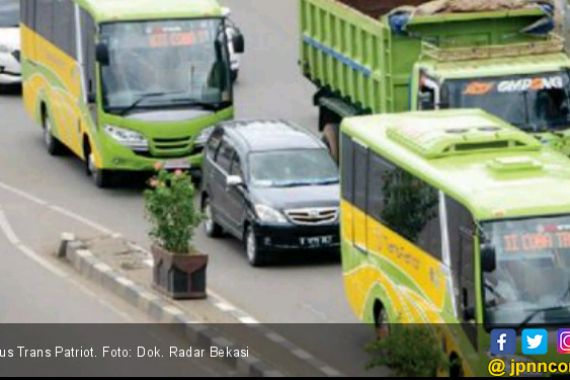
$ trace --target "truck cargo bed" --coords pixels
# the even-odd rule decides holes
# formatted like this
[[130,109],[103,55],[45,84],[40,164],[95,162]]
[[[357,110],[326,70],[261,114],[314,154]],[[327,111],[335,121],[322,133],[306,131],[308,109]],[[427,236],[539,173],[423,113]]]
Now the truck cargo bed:
[[345,4],[359,11],[364,14],[377,19],[377,18],[388,13],[392,10],[400,6],[409,5],[415,6],[428,2],[425,0],[354,0],[340,0],[340,2]]

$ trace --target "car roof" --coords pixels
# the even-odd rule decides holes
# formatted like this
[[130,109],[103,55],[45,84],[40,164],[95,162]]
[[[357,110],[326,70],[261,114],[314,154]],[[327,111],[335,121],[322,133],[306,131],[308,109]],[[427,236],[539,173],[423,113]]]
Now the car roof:
[[224,134],[230,137],[239,145],[238,150],[250,152],[297,149],[312,149],[325,148],[324,144],[316,137],[309,132],[287,121],[282,120],[262,119],[256,119],[254,120],[246,120],[226,122],[220,125],[224,130]]

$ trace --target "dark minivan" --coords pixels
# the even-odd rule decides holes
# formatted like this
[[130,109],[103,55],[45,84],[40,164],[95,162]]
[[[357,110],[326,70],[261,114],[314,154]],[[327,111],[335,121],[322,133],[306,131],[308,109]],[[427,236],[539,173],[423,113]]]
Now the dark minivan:
[[270,120],[224,122],[214,129],[207,143],[203,168],[201,203],[205,217],[204,228],[209,237],[219,237],[224,231],[244,241],[248,259],[252,266],[263,265],[271,253],[295,250],[328,250],[339,252],[339,178],[338,169],[324,144],[314,136],[287,122]]

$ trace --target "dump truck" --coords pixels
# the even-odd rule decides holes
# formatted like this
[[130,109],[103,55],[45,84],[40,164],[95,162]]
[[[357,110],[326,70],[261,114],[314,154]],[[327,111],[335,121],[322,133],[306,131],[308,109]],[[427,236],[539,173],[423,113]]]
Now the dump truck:
[[548,1],[526,2],[515,0],[490,1],[442,0],[431,2],[415,0],[299,0],[301,47],[299,62],[303,75],[317,86],[314,103],[319,109],[319,128],[334,157],[338,158],[339,124],[342,119],[349,116],[453,108],[478,108],[489,112],[525,131],[535,134],[544,143],[570,154],[570,59],[564,49],[564,39],[554,33],[554,5]]

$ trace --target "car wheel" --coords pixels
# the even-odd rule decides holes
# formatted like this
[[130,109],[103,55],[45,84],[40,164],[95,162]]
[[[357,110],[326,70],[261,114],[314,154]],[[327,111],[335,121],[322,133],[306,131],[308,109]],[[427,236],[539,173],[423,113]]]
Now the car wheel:
[[251,266],[255,267],[259,267],[264,265],[266,260],[265,254],[260,248],[257,243],[257,238],[254,231],[253,226],[248,226],[245,237],[245,244],[247,256],[249,262]]
[[92,179],[95,185],[99,188],[108,188],[112,185],[113,181],[113,173],[102,169],[98,169],[95,164],[94,159],[94,154],[89,151],[86,162],[87,168],[87,173]]
[[42,122],[43,132],[43,140],[46,147],[48,153],[53,156],[57,156],[61,154],[63,150],[63,146],[59,140],[53,135],[53,126],[51,121],[48,115],[44,114]]
[[216,238],[222,236],[223,231],[220,225],[216,223],[214,217],[212,209],[209,198],[206,198],[204,206],[204,229],[207,236],[211,238]]
[[234,84],[237,80],[239,76],[239,70],[232,70],[231,73],[231,79]]

